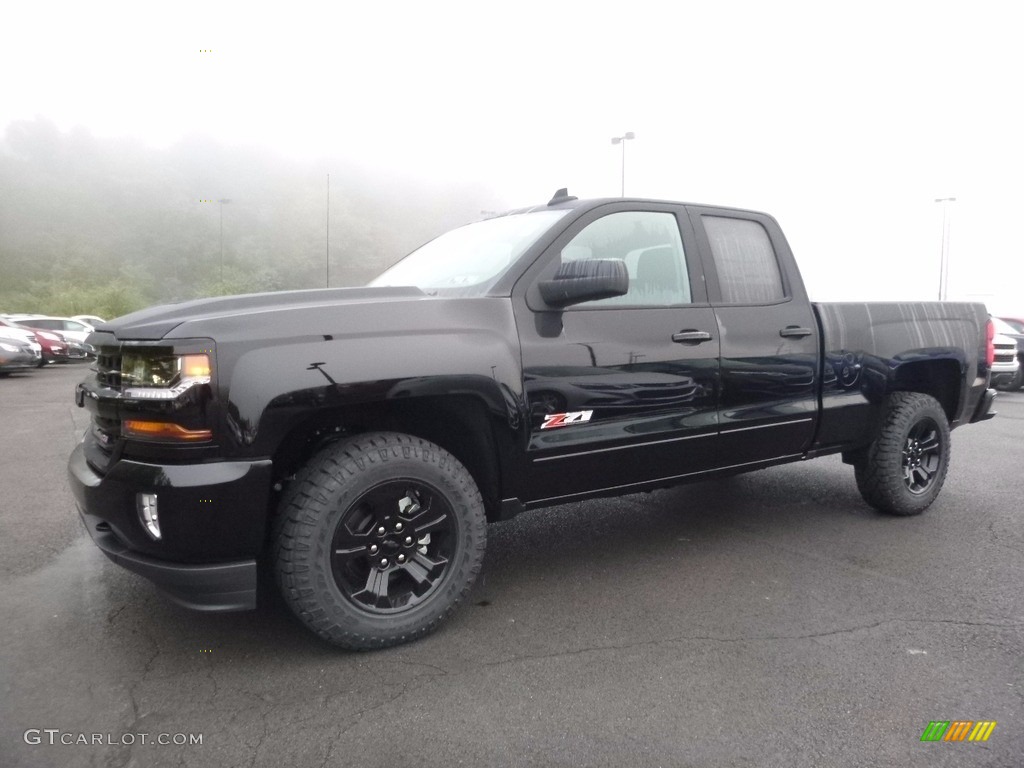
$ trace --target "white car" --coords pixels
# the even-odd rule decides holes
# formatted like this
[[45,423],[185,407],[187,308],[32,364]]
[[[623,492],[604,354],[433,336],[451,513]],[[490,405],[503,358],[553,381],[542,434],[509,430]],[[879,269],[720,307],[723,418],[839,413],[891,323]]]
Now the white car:
[[86,339],[94,330],[92,325],[69,318],[38,315],[10,315],[6,318],[26,328],[57,332],[67,338],[84,344]]
[[995,357],[991,369],[991,387],[1010,387],[1019,382],[1019,377],[1020,362],[1017,357],[1017,343],[1014,338],[997,333],[994,337],[993,342],[995,350]]
[[995,358],[992,366],[991,383],[993,387],[1003,388],[1013,391],[1021,388],[1022,383],[1021,356],[1018,343],[1019,336],[1011,326],[1000,319],[991,317],[996,333],[993,339],[995,350]]
[[91,315],[75,315],[69,319],[94,327],[106,323],[107,321],[97,316]]
[[15,339],[26,342],[33,346],[34,351],[41,351],[41,346],[37,340],[35,332],[29,329],[14,325],[13,321],[5,322],[0,319],[0,338]]

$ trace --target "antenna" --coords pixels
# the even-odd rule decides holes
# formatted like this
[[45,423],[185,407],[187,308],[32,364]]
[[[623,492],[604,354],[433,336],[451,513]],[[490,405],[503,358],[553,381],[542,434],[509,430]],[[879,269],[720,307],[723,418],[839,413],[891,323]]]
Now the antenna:
[[574,196],[569,196],[567,188],[561,188],[556,191],[554,195],[547,205],[550,206],[579,199]]

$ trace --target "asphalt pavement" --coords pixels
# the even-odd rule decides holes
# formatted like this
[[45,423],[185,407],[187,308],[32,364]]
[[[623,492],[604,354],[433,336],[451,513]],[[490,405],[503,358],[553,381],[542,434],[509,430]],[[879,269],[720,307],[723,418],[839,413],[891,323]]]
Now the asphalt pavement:
[[[834,457],[654,493],[564,505],[491,526],[484,571],[467,604],[434,635],[411,645],[373,653],[350,653],[327,646],[295,622],[269,584],[256,612],[206,615],[177,608],[142,579],[107,562],[80,527],[65,477],[66,459],[88,422],[71,395],[86,369],[69,365],[0,379],[0,766],[447,766],[1023,766],[1024,753],[1024,393],[1000,394],[996,420],[955,430],[949,478],[937,502],[922,517],[894,518],[877,514],[860,501],[850,469]],[[921,741],[931,721],[996,721],[987,742]]]

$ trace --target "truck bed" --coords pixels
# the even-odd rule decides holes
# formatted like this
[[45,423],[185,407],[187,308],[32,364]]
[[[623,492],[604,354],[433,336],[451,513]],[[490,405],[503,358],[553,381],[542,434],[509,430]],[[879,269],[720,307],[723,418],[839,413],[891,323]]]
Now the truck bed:
[[946,302],[898,302],[876,303],[812,303],[822,331],[821,420],[813,448],[822,451],[841,445],[864,443],[874,431],[883,397],[888,392],[908,386],[932,389],[931,385],[939,384],[940,398],[953,428],[969,421],[986,390],[985,333],[988,317],[982,304]]

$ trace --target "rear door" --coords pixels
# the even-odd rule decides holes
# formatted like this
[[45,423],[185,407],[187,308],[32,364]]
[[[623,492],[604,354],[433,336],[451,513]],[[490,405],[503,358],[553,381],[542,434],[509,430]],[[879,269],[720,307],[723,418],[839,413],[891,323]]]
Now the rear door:
[[[709,307],[695,239],[683,206],[635,203],[610,203],[582,214],[545,252],[513,293],[521,346],[530,419],[527,452],[531,500],[559,498],[698,472],[715,464],[719,340],[714,311]],[[561,263],[582,258],[613,258],[625,260],[631,284],[626,296],[586,302],[559,310],[550,308],[540,299],[537,283],[552,276]]]
[[742,465],[802,453],[812,441],[818,417],[819,335],[817,323],[788,245],[776,221],[765,214],[689,205],[689,214],[699,243],[721,345],[721,388],[719,411],[723,465]]

